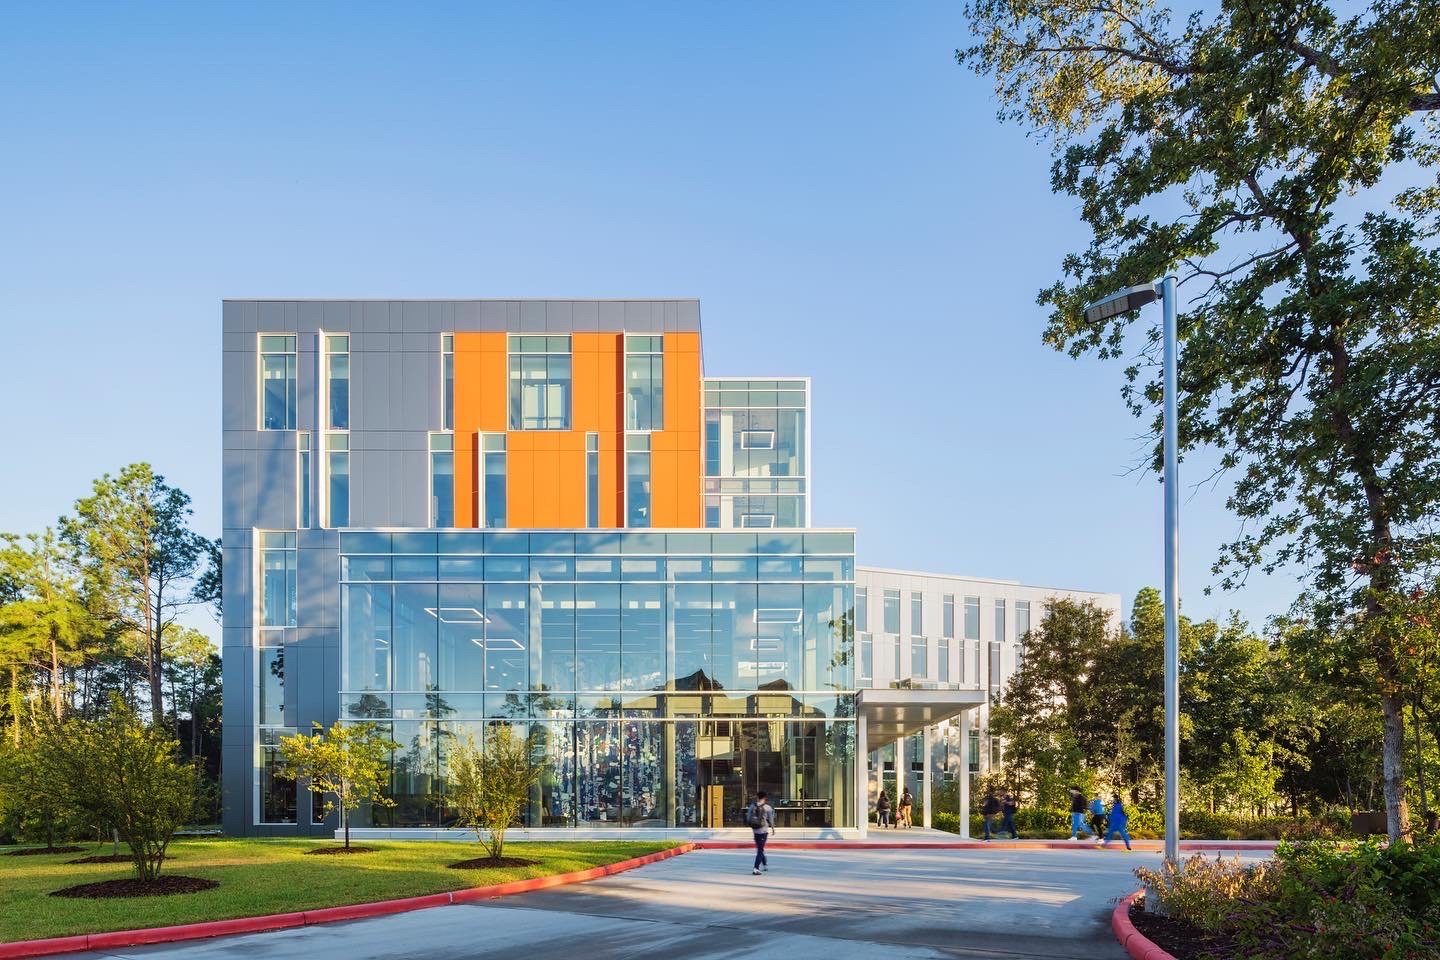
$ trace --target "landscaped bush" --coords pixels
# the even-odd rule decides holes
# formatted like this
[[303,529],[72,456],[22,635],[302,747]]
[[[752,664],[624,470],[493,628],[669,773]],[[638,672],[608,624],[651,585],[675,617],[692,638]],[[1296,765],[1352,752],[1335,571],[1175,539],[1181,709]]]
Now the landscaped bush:
[[1192,858],[1180,874],[1139,869],[1135,872],[1147,885],[1147,896],[1155,896],[1165,912],[1202,930],[1222,932],[1232,937],[1240,955],[1257,960],[1329,960],[1337,957],[1384,960],[1440,958],[1440,841],[1433,838],[1412,844],[1302,842],[1281,844],[1273,861],[1257,867],[1242,867],[1239,863]]

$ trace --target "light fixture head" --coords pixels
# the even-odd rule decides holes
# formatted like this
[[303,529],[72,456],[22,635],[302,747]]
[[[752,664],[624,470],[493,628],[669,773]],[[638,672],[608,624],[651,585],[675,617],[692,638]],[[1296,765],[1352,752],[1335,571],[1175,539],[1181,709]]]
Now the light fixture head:
[[1126,288],[1088,305],[1084,309],[1084,317],[1087,323],[1098,323],[1117,315],[1135,310],[1159,298],[1159,291],[1155,284],[1147,283]]

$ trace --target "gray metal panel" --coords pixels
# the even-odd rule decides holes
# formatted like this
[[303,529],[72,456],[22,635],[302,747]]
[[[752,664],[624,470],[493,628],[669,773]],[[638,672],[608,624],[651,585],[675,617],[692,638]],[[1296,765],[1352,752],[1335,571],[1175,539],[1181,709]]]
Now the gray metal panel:
[[439,332],[411,332],[407,331],[401,335],[400,349],[408,353],[432,353],[438,367],[438,358],[441,348]]
[[322,313],[321,328],[328,333],[347,333],[352,329],[351,304],[347,301],[325,301],[322,305]]
[[571,307],[572,327],[575,332],[599,332],[599,315],[598,304],[594,301],[573,301]]
[[249,352],[253,356],[256,349],[257,340],[254,334],[241,331],[227,331],[222,332],[222,346],[225,351]]
[[[392,326],[392,332],[403,332],[407,331],[422,332],[429,327],[429,303],[413,301],[402,302],[398,326]],[[392,310],[392,321],[396,315]]]
[[480,301],[479,306],[479,325],[477,329],[484,332],[501,332],[505,330],[505,312],[504,303],[497,301]]
[[297,524],[297,486],[296,434],[292,431],[271,431],[262,433],[259,439],[260,448],[256,453],[256,511],[254,525],[266,529],[293,529]]
[[256,343],[254,334],[240,334],[248,339],[250,346],[246,351],[225,351],[223,355],[222,372],[222,428],[226,430],[255,430],[258,421],[257,384],[259,376]]
[[395,451],[393,455],[391,498],[398,525],[409,527],[429,527],[429,500],[427,487],[428,471],[428,452],[412,451]]
[[[224,600],[222,614],[222,627],[249,630],[253,624],[253,552],[246,546],[230,546],[231,536],[226,535],[223,547],[222,584]],[[227,640],[231,639],[227,632]]]
[[643,333],[663,333],[663,316],[658,309],[659,304],[649,301],[625,301],[624,306],[624,328],[626,332]]
[[333,627],[338,625],[338,556],[334,548],[302,548],[297,551],[297,621],[306,627]]
[[573,329],[573,304],[569,301],[546,301],[544,305],[546,317],[546,326],[547,332],[556,333],[570,333]]
[[435,383],[438,354],[418,352],[403,352],[393,356],[399,362],[392,369],[391,393],[402,401],[398,404],[393,404],[391,409],[398,409],[399,422],[391,425],[395,428],[414,431],[427,431],[438,425],[438,390]]
[[257,494],[256,473],[256,455],[253,450],[239,449],[228,449],[223,453],[222,466],[222,526],[227,527],[255,527],[255,511]]
[[625,303],[617,301],[601,301],[596,304],[598,315],[598,330],[603,331],[617,331],[625,329]]
[[226,742],[222,748],[222,817],[221,826],[226,835],[243,836],[251,835],[254,828],[250,825],[253,818],[251,806],[253,769],[253,742],[254,735],[253,731],[245,740],[237,744]]
[[521,321],[521,304],[517,301],[504,301],[505,313],[505,330],[512,332],[520,332],[522,328]]
[[253,333],[255,329],[252,316],[248,310],[245,301],[222,301],[222,330],[226,332],[242,332]]
[[677,318],[678,330],[688,332],[700,332],[700,319],[699,302],[695,300],[676,301],[678,314]]
[[[324,674],[324,653],[320,644],[302,641],[286,648],[286,688],[298,691],[294,708],[294,724],[298,730],[309,730],[313,722],[324,722],[324,701],[337,699],[332,693],[328,698]],[[287,708],[287,723],[292,721]],[[290,671],[293,664],[295,672],[292,678]]]
[[478,301],[459,301],[454,304],[454,316],[448,320],[448,331],[478,331],[481,327],[482,304]]
[[231,648],[244,649],[251,647],[252,629],[248,627],[223,627],[222,632],[222,653]]
[[520,329],[525,332],[538,332],[542,333],[547,331],[547,314],[546,301],[521,301],[520,306]]
[[[317,385],[321,376],[319,356],[313,347],[305,346],[297,354],[297,389],[296,393],[297,413],[296,425],[300,430],[317,430],[318,394]],[[305,343],[312,338],[301,336],[301,343]]]
[[666,301],[661,305],[663,314],[663,328],[665,332],[673,332],[678,330],[678,315],[677,306],[674,301]]
[[305,334],[313,334],[322,328],[324,311],[323,304],[317,301],[303,301],[298,304],[298,317],[296,327],[298,333]]
[[287,324],[285,313],[285,303],[278,301],[262,301],[257,304],[259,331],[263,332],[280,333],[293,332],[293,328]]
[[390,514],[390,451],[371,451],[351,453],[351,513],[348,526],[358,527],[369,526],[391,526],[396,524]]

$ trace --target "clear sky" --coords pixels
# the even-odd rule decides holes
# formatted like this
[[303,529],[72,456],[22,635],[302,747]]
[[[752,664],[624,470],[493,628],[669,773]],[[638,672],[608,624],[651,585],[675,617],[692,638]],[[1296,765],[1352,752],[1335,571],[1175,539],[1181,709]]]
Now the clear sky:
[[[968,34],[956,4],[712,3],[262,4],[11,3],[0,7],[0,437],[0,530],[30,531],[54,520],[100,473],[143,458],[193,496],[199,529],[219,534],[221,298],[226,297],[699,297],[708,375],[811,375],[814,380],[814,523],[858,528],[860,562],[1123,593],[1161,582],[1160,485],[1130,471],[1142,454],[1141,425],[1122,408],[1120,364],[1072,360],[1043,346],[1036,291],[1056,278],[1060,256],[1086,242],[1072,200],[1050,194],[1048,148],[997,122],[990,86],[953,63]],[[1181,595],[1192,617],[1240,609],[1254,622],[1288,607],[1298,588],[1289,577],[1255,578],[1243,592],[1203,596],[1218,543],[1234,531],[1221,487],[1185,491]]]

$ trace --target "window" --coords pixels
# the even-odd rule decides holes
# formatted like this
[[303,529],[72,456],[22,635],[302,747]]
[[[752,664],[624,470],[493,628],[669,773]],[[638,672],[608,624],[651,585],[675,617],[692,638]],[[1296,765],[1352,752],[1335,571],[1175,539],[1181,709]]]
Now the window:
[[625,430],[663,430],[663,336],[637,336],[627,335],[625,339],[626,419]]
[[625,488],[626,510],[626,528],[647,528],[651,526],[650,463],[650,442],[648,434],[632,434],[626,436],[626,479]]
[[261,430],[290,430],[296,427],[296,337],[292,335],[260,335],[261,387]]
[[279,768],[279,738],[295,733],[294,729],[280,728],[263,728],[259,730],[261,752],[259,776],[256,781],[260,796],[259,823],[296,823],[297,786],[294,780],[280,778],[274,775]]
[[509,429],[514,430],[569,430],[571,383],[571,339],[567,336],[517,336],[509,336],[509,367],[510,393]]
[[980,598],[966,596],[964,602],[964,639],[977,642],[980,638]]
[[340,433],[326,434],[328,486],[326,507],[328,512],[326,526],[333,527],[349,526],[350,462],[348,434]]
[[586,525],[590,528],[600,527],[599,460],[599,433],[586,433],[586,469],[587,473],[586,484]]
[[859,680],[863,683],[873,683],[874,651],[873,637],[867,633],[860,633],[859,637],[860,643],[860,671]]
[[902,679],[903,674],[902,669],[902,642],[900,636],[895,636],[890,639],[893,651],[893,679],[898,680]]
[[506,469],[506,435],[497,433],[480,434],[480,443],[482,463],[482,481],[480,491],[482,526],[502,529],[507,524]]
[[968,768],[971,773],[979,772],[980,766],[980,736],[979,731],[971,729],[968,735]]
[[924,635],[923,595],[919,593],[911,593],[911,628],[910,632],[912,636]]
[[349,384],[350,376],[348,335],[327,335],[325,339],[326,351],[326,388],[328,399],[328,429],[349,430]]
[[430,495],[430,522],[432,527],[454,527],[454,436],[449,433],[432,433],[429,437],[431,486]]
[[885,590],[883,594],[883,629],[884,633],[900,634],[900,590]]
[[943,598],[942,607],[942,636],[946,638],[955,638],[955,596],[946,594]]
[[860,633],[869,631],[868,612],[868,589],[864,587],[855,587],[855,630]]
[[312,526],[311,496],[312,463],[311,458],[311,435],[307,430],[297,434],[297,527],[308,528]]
[[292,532],[267,532],[260,533],[262,587],[261,592],[261,627],[296,626],[296,535]]
[[928,677],[928,640],[923,637],[911,637],[911,677],[921,679]]
[[1024,659],[1025,642],[1031,628],[1031,606],[1030,601],[1015,601],[1016,659],[1016,670],[1020,668]]
[[1001,644],[997,641],[991,641],[989,645],[989,688],[992,696],[998,696],[1001,688]]
[[454,430],[454,334],[443,334],[442,340],[442,425],[445,430]]
[[937,655],[937,674],[936,679],[941,683],[948,684],[950,680],[950,653],[951,645],[950,638],[942,637],[938,640]]
[[994,601],[995,619],[995,629],[993,639],[998,642],[1002,642],[1006,640],[1007,636],[1006,629],[1006,601],[1003,599],[998,599]]

